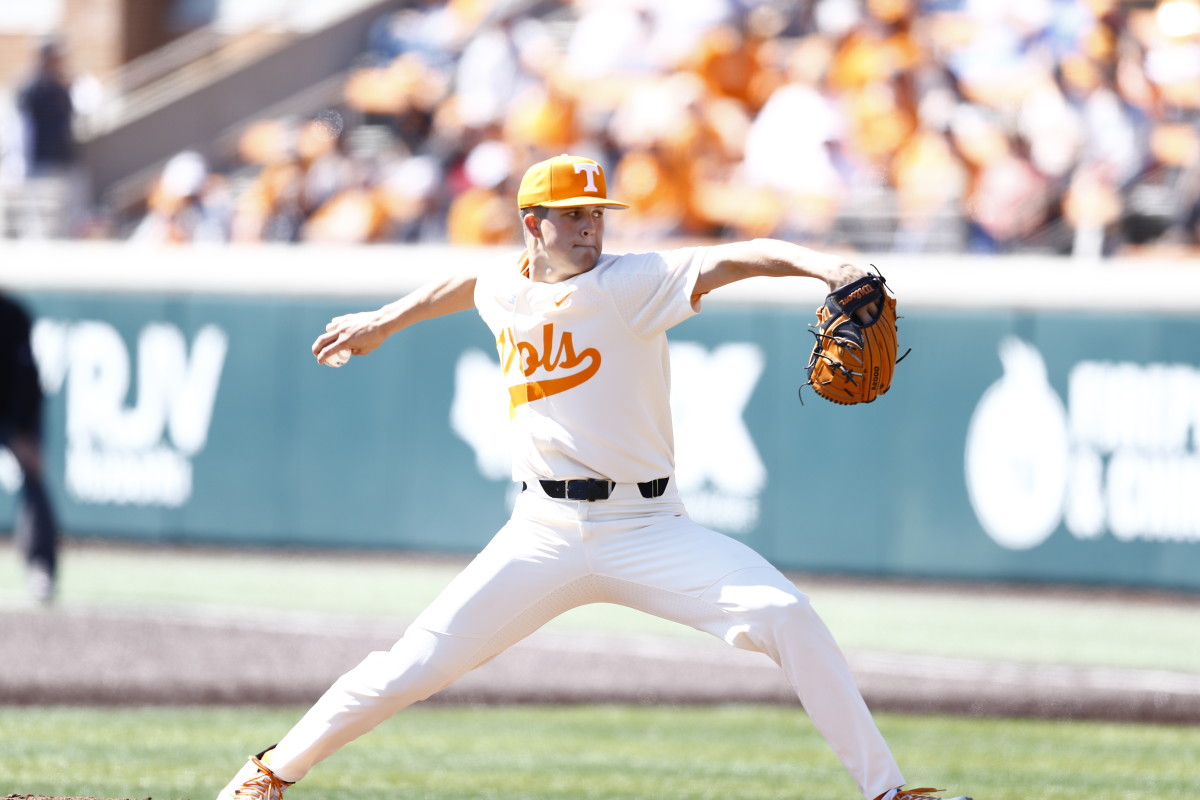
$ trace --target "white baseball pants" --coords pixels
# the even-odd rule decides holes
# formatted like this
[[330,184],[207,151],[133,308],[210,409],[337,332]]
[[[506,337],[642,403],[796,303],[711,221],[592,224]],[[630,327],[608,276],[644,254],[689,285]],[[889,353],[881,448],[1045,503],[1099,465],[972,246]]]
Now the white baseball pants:
[[283,739],[271,755],[272,770],[286,782],[302,779],[314,765],[405,707],[429,697],[571,608],[602,601],[627,606],[713,634],[735,647],[765,653],[783,668],[807,713],[868,800],[905,782],[858,689],[841,651],[803,593],[749,546],[690,521],[672,485],[662,499],[642,499],[635,485],[618,485],[609,500],[594,502],[550,499],[535,486],[519,495],[511,520],[414,622],[390,651],[372,653],[359,665],[340,677]]

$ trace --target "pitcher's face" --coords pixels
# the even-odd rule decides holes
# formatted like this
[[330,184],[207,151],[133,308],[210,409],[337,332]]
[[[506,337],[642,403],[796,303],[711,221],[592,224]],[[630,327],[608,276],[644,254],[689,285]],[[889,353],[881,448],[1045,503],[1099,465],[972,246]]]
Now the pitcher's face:
[[558,208],[547,208],[544,219],[537,220],[544,256],[560,270],[572,274],[580,274],[594,267],[602,252],[606,209],[600,206],[574,206]]

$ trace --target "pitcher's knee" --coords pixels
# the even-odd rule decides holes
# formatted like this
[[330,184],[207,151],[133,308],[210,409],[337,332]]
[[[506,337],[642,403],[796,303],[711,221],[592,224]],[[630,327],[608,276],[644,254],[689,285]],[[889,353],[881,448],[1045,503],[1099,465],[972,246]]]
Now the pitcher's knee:
[[816,613],[812,607],[808,596],[798,591],[789,591],[776,587],[762,587],[757,605],[746,609],[747,616],[759,627],[770,630],[789,629],[810,624],[816,617]]
[[812,610],[808,598],[774,569],[742,570],[728,577],[721,585],[713,587],[708,596],[729,616],[765,622],[785,621],[791,617],[806,614]]
[[763,652],[777,661],[781,643],[802,641],[816,635],[823,635],[824,625],[811,605],[808,596],[792,588],[769,585],[739,587],[737,604],[725,607],[730,626],[725,637],[728,642],[738,648]]

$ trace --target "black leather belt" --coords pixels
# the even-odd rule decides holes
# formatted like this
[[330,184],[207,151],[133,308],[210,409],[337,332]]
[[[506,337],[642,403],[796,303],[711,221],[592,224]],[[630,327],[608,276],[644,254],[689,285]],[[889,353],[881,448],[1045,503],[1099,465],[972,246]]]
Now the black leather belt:
[[[565,499],[591,501],[608,499],[616,483],[607,479],[588,479],[558,480],[539,480],[539,484],[548,497],[558,499]],[[660,497],[665,493],[670,476],[649,481],[637,483],[641,496],[648,499]],[[528,484],[522,483],[523,490]]]

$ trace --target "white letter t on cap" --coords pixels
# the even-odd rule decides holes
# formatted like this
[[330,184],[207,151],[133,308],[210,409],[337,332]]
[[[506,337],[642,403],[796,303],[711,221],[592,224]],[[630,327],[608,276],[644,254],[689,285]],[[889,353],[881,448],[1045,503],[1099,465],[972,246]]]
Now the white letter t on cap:
[[590,192],[598,192],[598,187],[595,182],[595,176],[600,171],[600,167],[597,163],[576,162],[573,166],[576,174],[583,172],[587,172],[587,182],[583,190]]

